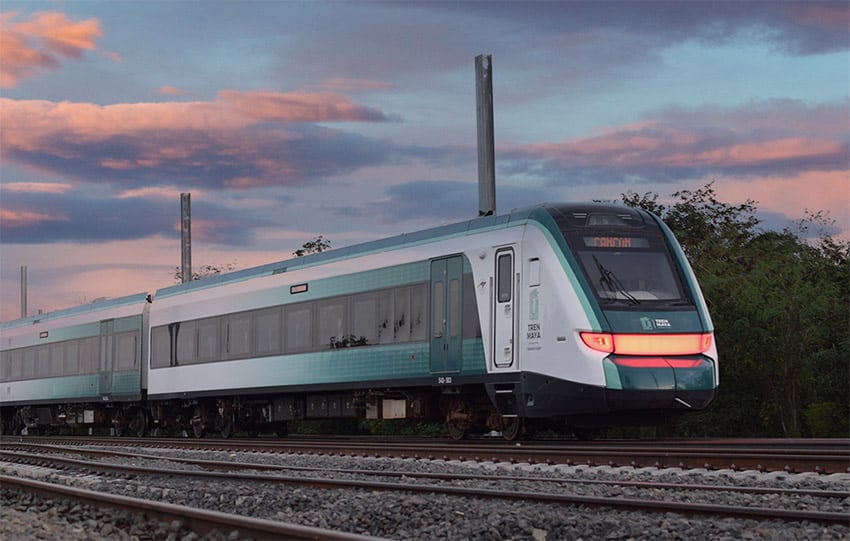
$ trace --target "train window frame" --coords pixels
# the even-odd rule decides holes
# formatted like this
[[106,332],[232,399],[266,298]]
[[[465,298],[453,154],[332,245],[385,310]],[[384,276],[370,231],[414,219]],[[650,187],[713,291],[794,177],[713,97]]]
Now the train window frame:
[[69,375],[74,375],[79,372],[80,360],[80,345],[79,340],[69,340],[63,343],[64,350],[64,355],[63,372]]
[[513,297],[513,253],[510,249],[497,254],[496,262],[497,280],[497,302],[501,304],[510,303]]
[[253,327],[254,337],[254,350],[257,356],[271,356],[281,354],[284,350],[284,344],[285,338],[283,330],[284,320],[283,307],[280,305],[274,307],[259,309],[254,312],[254,323]]
[[290,354],[308,352],[313,350],[313,301],[309,302],[297,303],[284,306],[284,354]]
[[[238,359],[251,357],[253,353],[253,329],[252,312],[248,311],[229,314],[225,316],[225,346],[223,349],[224,357],[228,359]],[[242,327],[247,323],[247,328]]]
[[133,370],[138,367],[138,331],[127,331],[114,334],[114,338],[115,350],[114,369],[118,371],[124,371]]
[[348,295],[331,297],[315,301],[314,318],[314,348],[318,350],[333,349],[347,346],[349,339],[348,312]]
[[221,351],[222,321],[222,317],[213,317],[196,320],[197,345],[195,362],[200,363],[213,362],[221,359]]
[[[168,325],[161,325],[150,329],[150,365],[151,369],[161,368],[171,366],[172,360],[171,334]],[[161,356],[164,351],[165,355]]]
[[350,315],[349,316],[349,326],[350,334],[353,338],[356,345],[376,345],[379,341],[380,311],[381,303],[380,292],[372,292],[355,294],[350,297],[349,304]]

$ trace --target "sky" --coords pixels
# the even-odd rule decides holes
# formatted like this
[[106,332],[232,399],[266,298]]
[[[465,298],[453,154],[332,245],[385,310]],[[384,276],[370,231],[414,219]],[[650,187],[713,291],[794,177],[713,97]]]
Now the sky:
[[28,315],[174,285],[180,261],[180,193],[192,193],[192,264],[240,269],[285,259],[319,234],[337,248],[478,216],[475,55],[492,54],[497,213],[541,202],[616,200],[628,192],[657,194],[661,202],[673,202],[672,193],[711,185],[720,200],[733,205],[755,200],[764,229],[781,229],[811,213],[825,211],[834,222],[829,233],[850,240],[850,3],[843,1],[514,2],[72,1],[3,0],[0,4],[0,322],[20,318],[20,266],[27,266]]

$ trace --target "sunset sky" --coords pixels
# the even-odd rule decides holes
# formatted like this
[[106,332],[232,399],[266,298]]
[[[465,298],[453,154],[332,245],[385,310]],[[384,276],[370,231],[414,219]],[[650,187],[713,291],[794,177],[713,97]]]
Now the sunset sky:
[[243,268],[284,259],[319,233],[338,247],[475,217],[478,211],[474,56],[493,54],[497,212],[541,202],[617,199],[626,191],[657,193],[666,202],[674,192],[712,184],[720,199],[733,205],[755,199],[765,229],[781,229],[809,212],[828,211],[840,238],[850,237],[850,14],[847,2],[324,2],[218,2],[2,1],[0,11],[0,321],[20,317],[20,266],[28,266],[29,314],[170,286],[180,262],[180,192],[192,192],[193,264]]

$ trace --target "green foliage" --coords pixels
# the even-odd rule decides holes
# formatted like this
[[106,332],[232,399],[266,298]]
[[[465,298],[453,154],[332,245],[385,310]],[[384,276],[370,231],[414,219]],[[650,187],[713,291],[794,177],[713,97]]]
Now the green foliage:
[[323,237],[322,235],[318,235],[311,241],[305,242],[302,247],[291,253],[295,256],[298,257],[314,253],[320,253],[331,248],[331,242]]
[[646,209],[662,217],[680,241],[700,283],[713,319],[720,358],[721,384],[712,408],[696,416],[684,416],[675,421],[676,432],[685,435],[728,436],[767,436],[848,435],[848,412],[850,408],[850,326],[850,243],[837,241],[826,232],[832,224],[825,213],[809,214],[792,227],[781,232],[757,230],[756,202],[731,205],[718,201],[710,183],[702,189],[672,194],[678,201],[669,206],[661,204],[655,194],[623,194],[625,204]]
[[[231,263],[221,265],[207,264],[193,269],[191,280],[198,280],[203,278],[233,271],[236,267],[236,263],[235,261]],[[182,283],[182,270],[180,266],[175,266],[173,273],[174,279],[177,284]]]

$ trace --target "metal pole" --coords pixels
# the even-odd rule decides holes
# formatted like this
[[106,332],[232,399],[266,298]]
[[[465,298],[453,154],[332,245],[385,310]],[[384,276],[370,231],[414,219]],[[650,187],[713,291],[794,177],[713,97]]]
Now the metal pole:
[[479,207],[479,216],[492,215],[496,212],[495,186],[494,141],[492,71],[491,55],[479,55],[475,57],[476,79],[477,138],[478,151]]
[[181,281],[184,283],[190,281],[192,277],[191,246],[191,193],[181,193]]
[[20,270],[21,274],[21,293],[20,298],[21,302],[20,306],[21,310],[21,317],[22,319],[27,317],[27,266],[21,266]]

